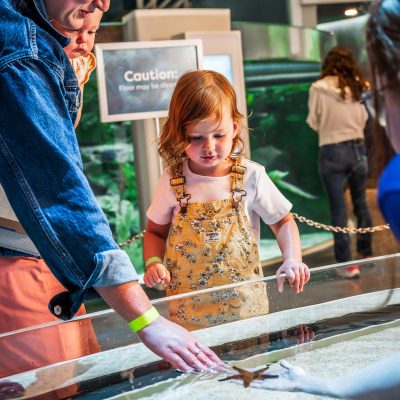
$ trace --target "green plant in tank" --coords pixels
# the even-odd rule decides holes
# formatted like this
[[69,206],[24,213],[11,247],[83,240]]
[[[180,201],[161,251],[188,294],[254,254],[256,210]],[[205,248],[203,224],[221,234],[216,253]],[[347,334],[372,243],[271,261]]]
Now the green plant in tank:
[[273,171],[268,172],[268,175],[274,183],[279,189],[284,190],[304,198],[307,199],[314,200],[318,198],[318,197],[309,193],[290,183],[283,180],[283,178],[290,174],[288,171],[273,170]]
[[[275,185],[280,189],[291,193],[306,199],[313,200],[317,199],[318,197],[301,189],[301,188],[295,185],[284,180],[284,178],[289,175],[289,171],[282,171],[277,169],[266,172]],[[258,160],[268,160],[269,163],[272,163],[279,157],[284,153],[280,150],[271,145],[267,145],[257,149],[252,152],[253,159]]]
[[[293,205],[293,211],[324,223],[329,223],[329,209],[327,199],[319,177],[317,164],[318,154],[318,136],[306,125],[309,82],[303,83],[286,83],[261,87],[247,88],[248,111],[251,116],[249,120],[251,156],[253,160],[265,166],[267,172],[271,179]],[[302,224],[298,226],[302,233],[315,233],[315,229]],[[262,227],[262,237],[272,237],[268,229]]]

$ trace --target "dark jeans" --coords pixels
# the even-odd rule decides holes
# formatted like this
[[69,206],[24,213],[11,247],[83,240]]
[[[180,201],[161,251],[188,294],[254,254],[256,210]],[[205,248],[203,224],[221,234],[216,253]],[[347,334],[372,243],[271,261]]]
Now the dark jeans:
[[[366,199],[366,185],[368,168],[365,145],[362,140],[353,140],[320,147],[318,159],[319,172],[324,186],[328,196],[329,202],[332,225],[336,226],[347,227],[347,214],[344,193],[345,186],[348,185],[350,189],[353,206],[353,211],[357,219],[357,223],[358,227],[366,227],[372,225],[371,218]],[[352,260],[349,234],[334,233],[334,247],[335,257],[337,262],[345,262]],[[357,252],[364,256],[368,256],[372,255],[371,241],[371,233],[365,234],[357,234]]]

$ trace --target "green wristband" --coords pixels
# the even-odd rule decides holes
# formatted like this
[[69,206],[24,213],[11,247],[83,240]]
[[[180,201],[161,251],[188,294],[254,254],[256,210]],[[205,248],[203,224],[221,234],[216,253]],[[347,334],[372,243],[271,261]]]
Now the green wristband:
[[155,307],[150,308],[150,309],[140,316],[128,323],[129,327],[131,328],[133,332],[137,332],[147,326],[151,323],[156,319],[158,318],[159,314]]
[[157,262],[162,263],[163,261],[160,257],[154,256],[156,257],[152,257],[147,260],[145,264],[145,268],[146,268],[151,264],[154,262]]

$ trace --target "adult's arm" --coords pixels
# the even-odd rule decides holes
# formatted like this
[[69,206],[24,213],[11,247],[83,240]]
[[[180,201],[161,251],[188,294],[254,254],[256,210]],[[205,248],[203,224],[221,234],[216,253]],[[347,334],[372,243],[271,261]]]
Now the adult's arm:
[[[70,315],[79,307],[87,288],[94,286],[109,304],[129,322],[151,308],[149,300],[136,281],[137,275],[126,253],[120,250],[114,241],[107,221],[94,196],[82,171],[82,166],[73,126],[64,98],[64,88],[60,83],[63,70],[53,71],[54,67],[40,59],[22,58],[3,66],[0,75],[0,117],[2,121],[0,128],[0,181],[15,212],[24,228],[55,275],[70,292],[72,301]],[[150,349],[185,371],[191,368],[202,370],[206,367],[215,365],[219,360],[207,347],[203,346],[186,330],[162,317],[158,318],[139,332],[139,336]],[[198,348],[202,350],[201,356],[193,357]]]
[[76,138],[68,107],[74,107],[73,103],[66,103],[65,98],[78,94],[78,87],[74,88],[71,82],[63,82],[65,72],[45,60],[26,57],[14,60],[2,66],[0,77],[0,101],[2,105],[0,112],[2,123],[0,127],[0,180],[14,211],[25,230],[58,280],[74,295],[71,315],[79,306],[85,290],[93,285],[112,286],[137,280],[137,275],[126,253],[120,250],[114,241],[107,221],[82,171],[82,163]]

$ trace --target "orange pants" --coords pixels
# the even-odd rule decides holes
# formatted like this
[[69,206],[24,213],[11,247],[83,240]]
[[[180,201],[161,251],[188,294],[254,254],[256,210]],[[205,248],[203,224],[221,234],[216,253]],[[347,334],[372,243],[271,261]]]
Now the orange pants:
[[[80,357],[99,351],[99,347],[90,320],[69,322],[45,328],[35,329],[24,332],[3,336],[1,334],[37,325],[60,320],[53,316],[48,309],[48,302],[54,295],[66,290],[53,275],[43,260],[27,257],[2,257],[0,261],[0,377],[4,377],[62,361]],[[81,315],[85,313],[83,305],[76,315]]]

